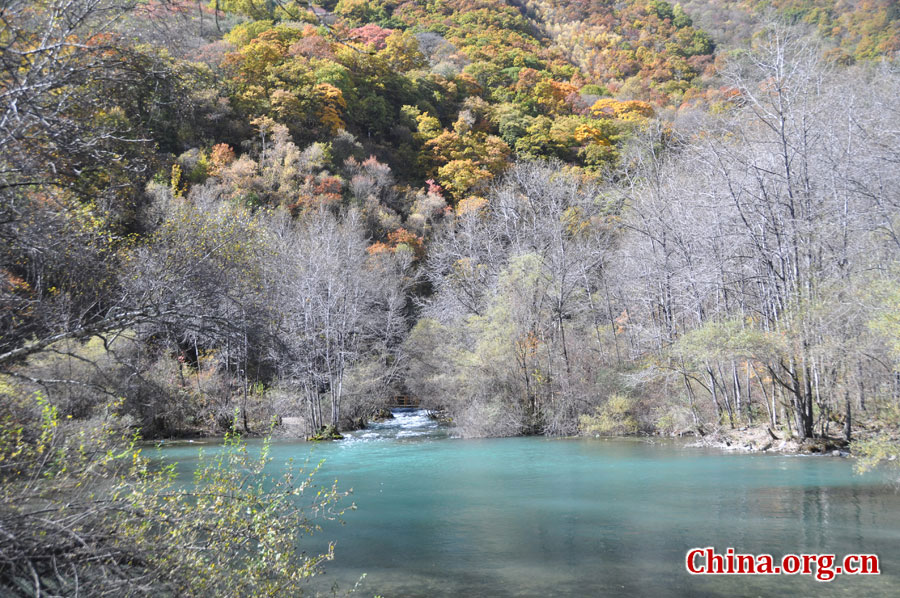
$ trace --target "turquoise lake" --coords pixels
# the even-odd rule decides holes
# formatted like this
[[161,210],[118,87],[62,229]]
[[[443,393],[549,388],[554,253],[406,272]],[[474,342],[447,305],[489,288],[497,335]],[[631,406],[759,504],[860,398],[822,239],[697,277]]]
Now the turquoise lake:
[[[880,473],[855,475],[851,458],[731,454],[685,447],[674,441],[521,438],[476,440],[456,439],[418,412],[404,412],[394,420],[352,433],[345,441],[315,444],[295,441],[273,441],[273,464],[324,460],[319,480],[338,479],[340,489],[351,490],[357,510],[346,513],[343,525],[328,523],[321,534],[300,540],[308,553],[323,549],[329,539],[336,541],[336,557],[309,593],[328,590],[333,583],[346,591],[365,573],[357,596],[411,597],[615,597],[900,596],[900,492]],[[739,576],[691,576],[684,568],[687,549],[707,546],[747,553],[772,553],[778,560],[784,553],[873,553],[880,556],[881,576],[838,576],[827,584],[807,575]],[[186,477],[195,465],[198,445],[180,443],[162,448],[162,456],[177,463]]]

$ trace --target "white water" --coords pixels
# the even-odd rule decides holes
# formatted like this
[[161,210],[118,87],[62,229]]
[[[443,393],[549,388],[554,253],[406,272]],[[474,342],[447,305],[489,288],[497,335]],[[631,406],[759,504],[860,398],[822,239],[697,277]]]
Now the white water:
[[363,442],[371,442],[410,439],[420,439],[424,437],[446,437],[446,432],[436,420],[430,418],[427,410],[419,409],[404,408],[392,410],[394,418],[379,422],[371,422],[367,428],[345,434],[345,440],[339,444],[348,445]]

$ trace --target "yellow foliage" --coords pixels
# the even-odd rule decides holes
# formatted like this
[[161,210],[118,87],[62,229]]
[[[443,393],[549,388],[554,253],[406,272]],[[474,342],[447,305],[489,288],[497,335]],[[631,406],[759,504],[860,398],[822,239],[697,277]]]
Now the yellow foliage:
[[452,191],[454,195],[459,196],[463,195],[468,191],[488,181],[492,176],[490,172],[482,168],[474,161],[470,159],[465,159],[461,160],[453,160],[438,169],[438,175],[442,186]]
[[346,126],[341,117],[342,112],[347,106],[346,102],[340,89],[328,83],[320,83],[314,86],[314,92],[321,103],[318,114],[319,120],[328,127],[331,133],[335,134]]
[[580,124],[575,131],[575,138],[578,143],[596,143],[602,145],[610,145],[610,141],[605,136],[603,132],[600,128],[590,124]]
[[438,137],[442,131],[440,121],[436,118],[427,113],[423,113],[416,117],[418,132],[423,141],[427,141]]
[[183,173],[181,165],[176,163],[172,165],[170,185],[172,194],[175,198],[183,197],[186,191],[186,184],[183,179]]
[[639,121],[643,119],[653,117],[655,113],[652,107],[649,103],[642,101],[621,101],[610,98],[604,98],[597,101],[590,109],[593,115],[599,117],[613,117],[628,121]]

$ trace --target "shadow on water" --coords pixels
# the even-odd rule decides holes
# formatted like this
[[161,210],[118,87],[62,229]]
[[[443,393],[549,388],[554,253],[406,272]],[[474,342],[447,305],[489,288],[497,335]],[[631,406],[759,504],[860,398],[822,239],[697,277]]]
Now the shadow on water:
[[[460,440],[419,410],[401,410],[395,418],[349,434],[345,441],[315,445],[283,440],[273,443],[274,463],[325,459],[321,479],[338,479],[340,488],[351,488],[358,510],[347,514],[344,525],[327,525],[319,536],[302,540],[307,551],[321,549],[328,540],[336,540],[336,557],[314,589],[326,590],[334,582],[347,589],[365,572],[360,594],[398,597],[677,596],[897,596],[900,535],[900,496],[879,475],[855,476],[849,459],[726,454],[684,447],[674,442],[651,443],[628,440],[526,438]],[[881,556],[882,576],[842,576],[827,584],[809,576],[690,576],[684,568],[686,550],[704,546],[754,553],[872,553]],[[183,446],[164,450],[170,458],[189,461],[197,449]]]

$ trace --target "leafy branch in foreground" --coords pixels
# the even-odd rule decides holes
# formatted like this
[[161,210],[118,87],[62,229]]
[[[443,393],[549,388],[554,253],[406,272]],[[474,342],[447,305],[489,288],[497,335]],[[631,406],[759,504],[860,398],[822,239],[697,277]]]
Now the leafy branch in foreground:
[[333,485],[320,487],[313,482],[317,469],[288,468],[280,478],[263,473],[270,460],[268,442],[256,456],[237,433],[229,433],[220,451],[201,456],[192,483],[177,479],[173,465],[159,466],[141,453],[136,437],[125,432],[114,414],[90,427],[70,428],[70,423],[59,418],[56,409],[39,396],[40,420],[24,424],[9,410],[0,416],[0,594],[11,596],[65,595],[94,596],[251,596],[302,595],[304,583],[321,571],[321,564],[333,558],[333,544],[322,554],[306,555],[297,539],[319,530],[320,521],[339,517],[344,512],[337,504],[345,495]]

